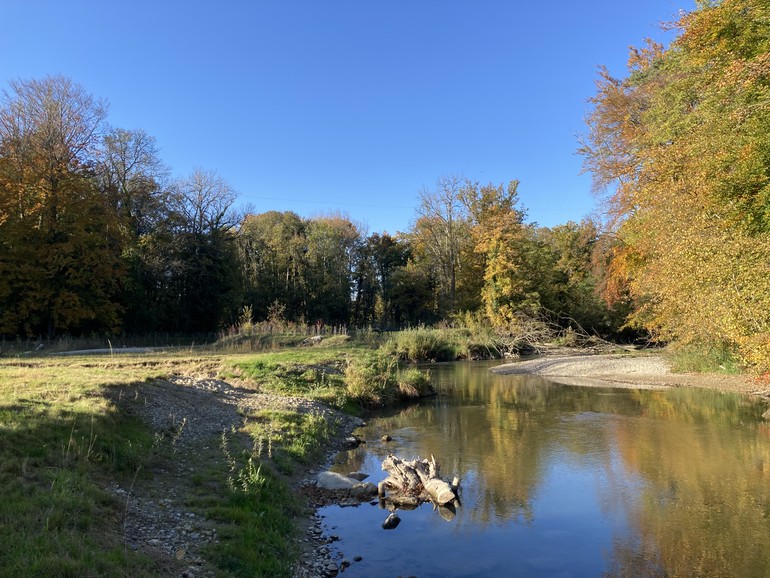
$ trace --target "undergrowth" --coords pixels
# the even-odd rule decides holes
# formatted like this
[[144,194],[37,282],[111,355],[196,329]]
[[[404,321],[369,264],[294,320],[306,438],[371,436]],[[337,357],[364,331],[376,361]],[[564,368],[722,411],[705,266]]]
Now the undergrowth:
[[694,344],[668,346],[667,352],[675,372],[711,373],[740,374],[742,370],[731,348],[726,344]]

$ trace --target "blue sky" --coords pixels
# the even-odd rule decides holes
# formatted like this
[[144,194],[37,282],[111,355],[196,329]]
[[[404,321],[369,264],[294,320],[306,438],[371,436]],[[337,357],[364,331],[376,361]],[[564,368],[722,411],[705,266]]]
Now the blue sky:
[[629,45],[640,45],[647,36],[667,42],[671,37],[657,26],[694,6],[693,0],[557,0],[550,2],[507,0],[212,0],[56,1],[3,0],[3,27],[0,37],[0,83],[62,73],[110,104],[109,122],[117,127],[144,130],[155,137],[173,176],[186,176],[196,167],[214,170],[238,191],[241,204],[250,204],[254,211],[292,210],[306,217],[341,210],[374,232],[407,231],[413,222],[418,190],[433,187],[441,175],[456,175],[497,184],[520,179],[520,198],[530,220],[549,227],[587,216],[596,206],[589,175],[580,175],[581,159],[575,153],[599,65],[606,64],[615,75],[624,74]]

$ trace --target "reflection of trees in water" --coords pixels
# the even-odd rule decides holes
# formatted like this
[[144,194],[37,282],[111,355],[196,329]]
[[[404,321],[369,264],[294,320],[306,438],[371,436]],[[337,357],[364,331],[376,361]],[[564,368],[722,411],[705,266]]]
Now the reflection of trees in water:
[[[464,480],[465,516],[482,525],[508,520],[527,523],[533,519],[533,502],[556,450],[564,460],[597,464],[603,469],[597,489],[601,507],[609,519],[628,520],[628,528],[618,528],[612,553],[608,553],[608,576],[705,575],[770,575],[770,426],[759,419],[765,406],[748,398],[706,390],[685,389],[638,391],[556,385],[546,380],[522,376],[495,376],[468,363],[433,369],[440,396],[422,405],[412,406],[377,423],[391,430],[417,427],[419,431],[408,444],[420,456],[436,455],[446,475],[459,474]],[[441,395],[451,387],[454,395]]]
[[[706,423],[699,419],[692,423],[691,405],[685,404],[682,419],[625,421],[617,434],[620,451],[627,468],[640,474],[647,482],[638,500],[628,504],[628,514],[639,535],[638,551],[654,552],[668,575],[731,576],[763,576],[770,573],[770,427],[764,423],[740,428]],[[616,548],[614,555],[616,563],[621,567],[638,554],[624,546]],[[751,409],[737,406],[754,404],[744,398],[727,400],[740,414]],[[735,423],[734,416],[715,416],[718,422]],[[702,407],[696,414],[707,414],[712,410]],[[712,411],[720,412],[718,403]]]

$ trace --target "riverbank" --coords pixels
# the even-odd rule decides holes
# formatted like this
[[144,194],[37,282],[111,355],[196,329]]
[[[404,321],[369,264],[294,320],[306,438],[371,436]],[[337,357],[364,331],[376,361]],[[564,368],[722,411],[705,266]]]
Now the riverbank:
[[581,355],[565,354],[554,356],[549,356],[503,364],[492,369],[494,373],[509,375],[524,374],[542,376],[563,384],[587,386],[604,386],[636,388],[700,387],[735,393],[755,395],[770,399],[770,387],[744,375],[723,374],[681,373],[672,372],[670,363],[661,355],[649,354],[635,355],[625,354]]
[[[347,346],[344,350],[313,348],[242,355],[192,351],[185,353],[142,352],[124,355],[41,356],[0,360],[0,418],[6,430],[0,453],[0,487],[9,498],[0,510],[0,533],[10,546],[0,557],[0,566],[45,574],[54,572],[66,555],[73,575],[97,571],[102,575],[161,576],[270,575],[333,576],[344,567],[328,545],[334,540],[317,516],[306,485],[362,421],[330,407],[351,406],[343,372],[349,359],[364,359],[370,351]],[[744,377],[729,375],[673,374],[663,357],[651,355],[580,355],[570,351],[498,366],[493,372],[538,374],[558,382],[623,387],[704,387],[768,397],[768,388]]]

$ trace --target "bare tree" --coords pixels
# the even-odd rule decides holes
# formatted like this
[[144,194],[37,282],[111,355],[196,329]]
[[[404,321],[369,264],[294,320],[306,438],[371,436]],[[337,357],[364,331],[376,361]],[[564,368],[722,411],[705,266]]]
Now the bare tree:
[[415,227],[416,235],[434,260],[440,274],[442,292],[448,300],[448,312],[454,312],[455,308],[456,286],[461,244],[468,239],[461,233],[466,229],[467,215],[461,200],[461,193],[466,180],[455,175],[439,177],[433,190],[424,188],[419,192],[420,204],[417,209],[418,218]]
[[238,223],[238,217],[233,208],[237,196],[235,190],[222,178],[213,171],[196,168],[189,177],[178,180],[171,185],[171,202],[173,209],[177,211],[184,220],[183,227],[193,234],[205,234],[217,231],[230,229]]
[[137,235],[149,232],[157,221],[164,214],[163,206],[166,200],[168,169],[161,161],[155,138],[141,130],[112,129],[104,136],[97,172],[101,190],[107,195],[113,208]]
[[0,112],[0,140],[3,145],[5,154],[19,166],[29,166],[36,165],[46,171],[46,177],[55,179],[55,173],[72,169],[92,159],[99,145],[108,107],[105,101],[97,100],[69,78],[61,76],[49,76],[44,78],[25,81],[19,80],[10,82],[10,90],[4,90]]

